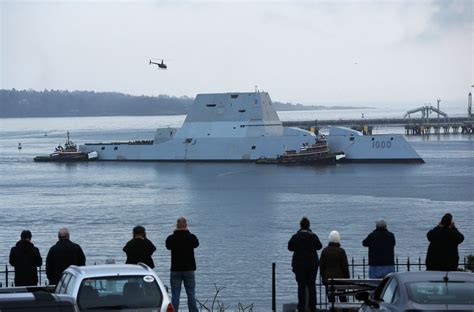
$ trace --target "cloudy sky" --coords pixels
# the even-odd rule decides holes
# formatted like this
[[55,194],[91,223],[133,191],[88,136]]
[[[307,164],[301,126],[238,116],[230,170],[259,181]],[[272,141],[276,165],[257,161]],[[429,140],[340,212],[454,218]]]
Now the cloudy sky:
[[[464,103],[473,82],[473,0],[412,1],[126,1],[19,1],[0,0],[1,12],[1,74],[0,87],[6,89],[54,89],[115,91],[137,95],[154,95],[161,94],[194,96],[204,92],[250,91],[257,85],[259,89],[268,91],[274,100],[308,104],[357,104],[413,106],[435,101],[438,96],[446,103]],[[148,65],[149,58],[168,58],[169,69],[164,71]]]

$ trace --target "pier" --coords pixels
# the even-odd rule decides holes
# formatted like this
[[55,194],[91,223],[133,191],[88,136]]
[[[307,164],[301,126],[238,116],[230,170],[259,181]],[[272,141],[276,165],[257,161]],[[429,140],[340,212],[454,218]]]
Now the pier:
[[313,129],[317,131],[322,128],[330,126],[342,126],[358,130],[366,134],[371,134],[373,128],[377,126],[396,127],[404,127],[406,135],[420,135],[434,133],[438,134],[443,133],[447,134],[450,133],[457,133],[472,134],[474,120],[466,117],[454,117],[447,120],[443,120],[438,123],[435,119],[427,122],[424,118],[412,118],[408,119],[404,118],[389,118],[367,119],[346,119],[324,120],[292,121],[283,122],[284,127],[297,127],[308,130]]
[[[312,131],[316,133],[322,128],[330,126],[343,126],[360,131],[364,134],[372,134],[373,127],[380,126],[404,127],[406,135],[427,135],[431,133],[438,134],[460,133],[465,134],[472,134],[474,130],[473,126],[474,120],[472,113],[472,93],[468,94],[467,117],[448,117],[448,114],[440,110],[440,105],[441,99],[437,99],[437,107],[426,105],[407,111],[403,118],[387,118],[365,119],[367,118],[353,119],[321,120],[295,121],[289,121],[283,122],[283,126],[288,127],[296,127]],[[421,117],[413,118],[410,116],[421,112]],[[436,117],[429,117],[436,113]]]

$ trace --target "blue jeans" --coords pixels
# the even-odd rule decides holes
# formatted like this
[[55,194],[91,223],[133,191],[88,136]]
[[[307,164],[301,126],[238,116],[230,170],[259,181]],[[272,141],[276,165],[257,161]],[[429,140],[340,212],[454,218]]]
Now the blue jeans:
[[386,275],[395,271],[395,269],[393,265],[389,265],[387,266],[369,266],[369,278],[373,278],[375,279],[380,278],[384,278]]
[[195,271],[171,271],[170,278],[171,289],[172,297],[172,304],[176,312],[179,310],[179,305],[181,289],[181,285],[183,282],[187,296],[188,311],[192,312],[198,312],[195,296]]

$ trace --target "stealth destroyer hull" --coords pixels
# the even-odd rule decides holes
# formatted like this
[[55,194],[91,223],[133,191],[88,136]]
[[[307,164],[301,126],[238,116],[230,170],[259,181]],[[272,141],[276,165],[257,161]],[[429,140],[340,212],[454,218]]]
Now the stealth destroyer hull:
[[[99,143],[87,143],[79,147],[82,152],[97,151],[99,160],[138,161],[247,161],[252,162],[262,157],[275,158],[289,150],[298,150],[304,145],[311,145],[315,143],[316,136],[311,132],[297,128],[283,127],[267,92],[200,94],[196,98],[181,128],[161,128],[157,130],[153,140],[143,141]],[[329,149],[331,153],[346,153],[346,149],[354,160],[361,156],[365,159],[405,159],[414,158],[421,159],[417,153],[411,148],[402,136],[394,136],[389,151],[381,154],[376,150],[363,150],[371,146],[357,135],[357,143],[358,148],[344,142],[357,134],[351,132],[344,136],[346,129],[338,128],[338,136],[331,140],[331,134],[328,138]],[[396,150],[402,145],[408,147],[401,151]]]

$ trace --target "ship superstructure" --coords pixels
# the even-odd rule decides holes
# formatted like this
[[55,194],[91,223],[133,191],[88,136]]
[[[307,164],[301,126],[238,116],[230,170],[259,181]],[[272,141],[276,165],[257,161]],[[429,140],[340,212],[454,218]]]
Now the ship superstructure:
[[100,160],[140,160],[185,161],[253,161],[261,157],[276,157],[283,154],[287,150],[295,150],[306,144],[312,144],[316,141],[314,134],[308,131],[297,128],[289,128],[283,127],[267,92],[198,94],[181,128],[161,128],[157,129],[154,139],[150,140],[127,142],[97,143],[87,143],[81,146],[82,151],[97,151]]

